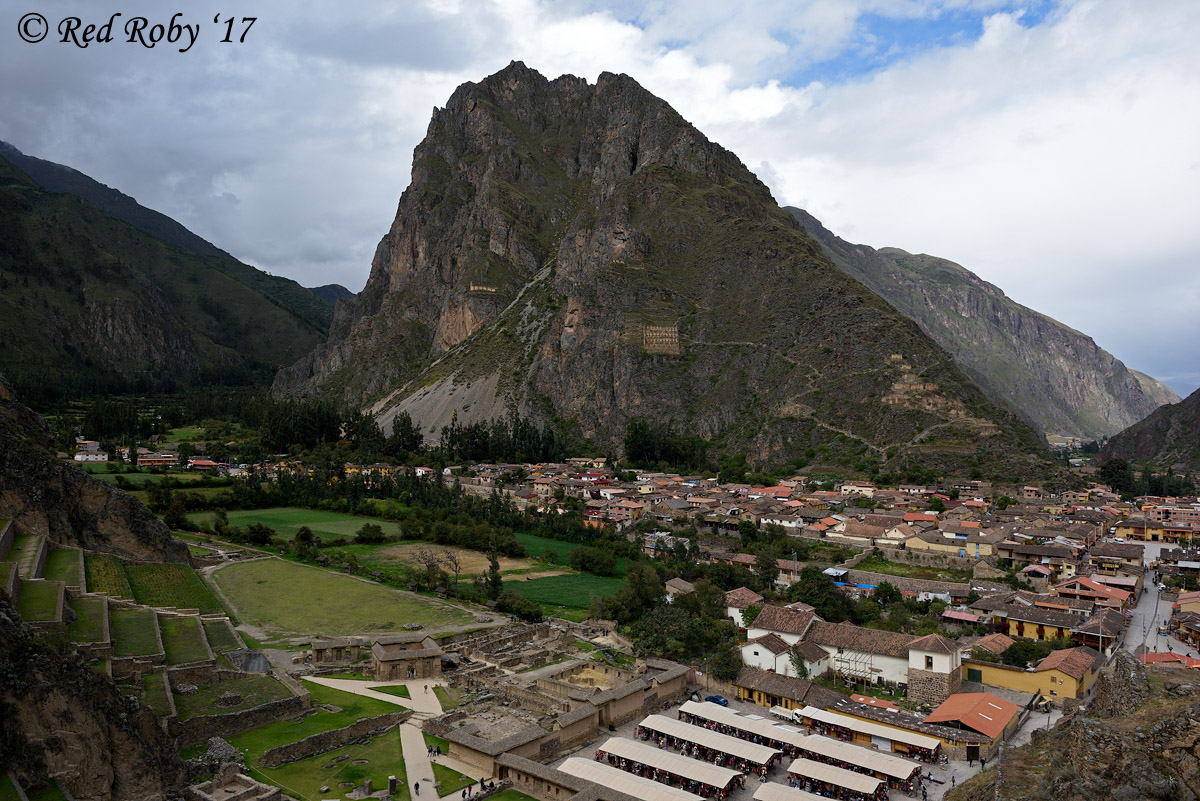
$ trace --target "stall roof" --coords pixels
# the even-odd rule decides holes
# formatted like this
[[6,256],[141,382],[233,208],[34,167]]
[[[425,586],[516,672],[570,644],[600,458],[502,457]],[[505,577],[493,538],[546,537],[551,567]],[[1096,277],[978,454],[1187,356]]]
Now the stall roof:
[[717,766],[686,757],[639,742],[619,737],[612,737],[599,747],[602,752],[648,765],[703,784],[724,790],[741,772],[727,768]]
[[559,766],[559,770],[582,779],[593,782],[607,788],[622,792],[644,801],[699,801],[700,796],[683,790],[623,771],[606,763],[576,757],[567,760]]
[[804,758],[800,758],[793,761],[788,769],[788,773],[841,787],[852,791],[869,795],[875,794],[886,781],[874,777]]
[[676,719],[661,715],[651,715],[641,721],[640,725],[666,735],[675,737],[746,760],[757,765],[764,765],[774,757],[781,755],[782,751],[720,733]]
[[920,766],[912,761],[864,747],[818,735],[808,735],[804,743],[798,746],[804,750],[840,761],[857,765],[871,771],[885,774],[887,776],[906,781],[912,778],[914,772],[920,771]]
[[807,706],[802,710],[802,718],[816,720],[826,724],[839,726],[850,730],[880,738],[896,741],[928,750],[935,750],[941,743],[937,738],[862,720],[838,713]]
[[710,702],[700,702],[686,701],[680,708],[682,712],[690,714],[724,725],[791,745],[797,745],[807,736],[794,726],[770,721],[758,715],[744,715]]
[[753,796],[754,801],[828,801],[827,797],[821,796],[802,790],[773,782],[769,782],[760,785],[756,790]]

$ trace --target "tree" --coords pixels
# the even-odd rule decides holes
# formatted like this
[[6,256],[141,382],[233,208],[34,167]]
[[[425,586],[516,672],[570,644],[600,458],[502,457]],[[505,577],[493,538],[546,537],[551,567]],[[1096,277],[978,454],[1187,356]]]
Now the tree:
[[763,608],[761,605],[755,605],[753,604],[748,606],[742,611],[741,616],[744,628],[750,628],[761,612]]
[[586,546],[580,546],[572,550],[569,557],[569,563],[571,567],[579,571],[588,572],[601,576],[611,576],[615,573],[616,555],[609,549]]
[[756,555],[755,566],[755,571],[763,582],[765,586],[769,588],[773,587],[775,582],[778,577],[780,572],[777,561],[773,554],[765,550]]
[[756,525],[748,520],[744,519],[738,522],[737,530],[743,547],[747,547],[758,539],[759,531]]
[[789,662],[796,677],[801,678],[808,678],[809,673],[807,664],[804,658],[799,651],[799,645],[798,643],[791,646],[787,651]]
[[883,581],[875,589],[873,595],[878,604],[882,606],[888,606],[902,600],[902,594],[894,585],[887,581]]
[[727,644],[716,651],[710,660],[709,666],[713,676],[724,681],[733,681],[740,674],[743,664],[740,650],[732,645]]
[[455,598],[459,597],[458,579],[462,569],[462,556],[460,552],[456,550],[445,549],[442,553],[442,562],[453,571],[454,577],[453,585]]
[[384,542],[386,538],[382,527],[374,523],[366,523],[357,531],[354,542],[358,544],[376,544]]
[[442,557],[440,553],[429,548],[423,546],[415,550],[414,555],[414,560],[419,564],[423,566],[426,572],[426,585],[430,588],[437,586],[437,579],[440,566],[442,561]]
[[488,552],[489,568],[486,575],[486,582],[487,586],[486,593],[488,598],[492,600],[497,600],[503,590],[503,584],[499,566],[498,556],[493,539],[493,543]]
[[933,497],[930,501],[928,507],[929,511],[934,512],[944,512],[947,508],[941,498],[937,497]]
[[836,586],[831,578],[818,567],[810,565],[802,569],[798,581],[789,588],[787,593],[790,600],[803,602],[813,606],[817,615],[829,622],[841,622],[851,618],[852,607],[849,601]]

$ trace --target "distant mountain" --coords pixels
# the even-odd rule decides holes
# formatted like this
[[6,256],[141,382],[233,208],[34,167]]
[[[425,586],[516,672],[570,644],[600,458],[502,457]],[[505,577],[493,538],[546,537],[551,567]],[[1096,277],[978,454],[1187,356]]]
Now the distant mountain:
[[308,290],[330,306],[335,305],[336,301],[340,299],[351,299],[355,294],[345,287],[338,284],[329,284],[319,287],[311,288]]
[[325,394],[372,408],[385,428],[404,411],[431,433],[455,419],[466,424],[505,416],[511,408],[547,425],[567,427],[612,453],[622,453],[630,431],[636,444],[658,454],[657,439],[632,419],[683,436],[699,435],[758,464],[882,465],[901,471],[908,462],[959,473],[975,466],[1010,477],[1052,470],[1050,455],[1027,424],[988,398],[956,367],[948,354],[879,297],[837,269],[747,167],[627,76],[603,73],[594,86],[572,75],[549,80],[518,62],[478,83],[464,83],[435,115],[414,154],[412,177],[392,226],[377,249],[368,284],[355,298],[337,305],[329,342],[277,376],[276,393]]
[[1100,451],[1099,458],[1102,462],[1114,458],[1121,458],[1134,463],[1147,463],[1166,469],[1200,472],[1200,389],[1180,402],[1160,408],[1148,417],[1110,439]]
[[953,262],[927,255],[916,255],[894,248],[877,249],[840,240],[804,209],[787,208],[840,268],[872,289],[954,355],[957,364],[995,399],[1011,406],[1045,432],[1097,440],[1112,435],[1142,419],[1163,404],[1178,402],[1179,396],[1156,379],[1126,368],[1122,362],[1098,346],[1091,338],[1006,297],[1003,291]]
[[203,253],[173,245],[107,213],[74,193],[49,192],[7,159],[0,157],[0,367],[23,397],[32,402],[94,393],[169,390],[208,383],[245,384],[266,382],[280,365],[293,361],[323,340],[331,309],[296,282],[269,276],[222,253]]

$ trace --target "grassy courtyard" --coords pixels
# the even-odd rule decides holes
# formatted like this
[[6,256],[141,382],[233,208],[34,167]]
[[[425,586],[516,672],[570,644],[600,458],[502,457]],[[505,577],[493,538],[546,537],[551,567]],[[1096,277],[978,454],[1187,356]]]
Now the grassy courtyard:
[[443,602],[406,593],[329,571],[274,558],[232,564],[214,571],[211,576],[224,595],[236,610],[241,620],[280,634],[366,634],[397,629],[408,623],[420,623],[430,628],[469,623],[472,617],[466,612]]
[[[317,733],[347,726],[363,718],[376,716],[401,710],[399,705],[338,690],[306,681],[303,686],[310,692],[313,705],[324,704],[336,707],[339,711],[333,713],[319,708],[315,713],[300,720],[283,721],[265,726],[228,738],[229,742],[236,747],[247,750],[248,760],[252,759],[255,764],[262,753],[271,748],[292,742]],[[175,702],[179,705],[183,697],[178,697]],[[235,682],[227,682],[219,686],[228,686]]]
[[72,642],[83,643],[100,642],[103,638],[103,620],[105,601],[95,598],[68,599],[68,604],[77,616],[76,620],[68,626],[68,637]]
[[61,586],[58,582],[41,581],[22,581],[19,592],[18,610],[22,619],[28,622],[39,621],[51,621],[55,619],[55,615],[58,596]]
[[[262,768],[253,760],[250,775],[280,787],[293,796],[308,801],[321,801],[325,799],[347,799],[350,792],[370,777],[376,790],[386,789],[388,776],[396,776],[400,790],[393,798],[399,801],[412,801],[403,756],[399,729],[394,729],[364,745],[349,745],[324,754],[273,768]],[[434,798],[431,787],[425,793]],[[328,785],[329,790],[322,792],[320,788]],[[335,762],[340,757],[350,757]]]
[[[352,539],[364,524],[372,523],[380,526],[386,535],[399,535],[399,524],[375,518],[342,513],[291,507],[279,507],[266,509],[246,510],[235,510],[227,512],[229,524],[242,529],[257,522],[273,529],[280,538],[291,541],[302,526],[308,526],[319,540],[330,540],[339,538]],[[201,513],[188,516],[197,524],[212,523],[214,517],[212,513]]]
[[163,564],[130,564],[123,567],[134,598],[140,603],[150,606],[198,609],[204,613],[221,611],[220,604],[188,564],[167,563]]
[[202,637],[200,626],[196,618],[188,617],[175,618],[163,616],[159,620],[164,649],[166,653],[168,664],[173,665],[207,660],[209,655]]
[[853,569],[862,571],[879,573],[899,577],[961,583],[970,581],[972,574],[970,570],[963,570],[948,568],[941,568],[903,563],[891,562],[880,556],[870,556],[857,564]]
[[[219,683],[200,686],[197,693],[190,695],[176,695],[174,699],[180,721],[199,716],[222,714],[244,710],[272,701],[288,698],[292,695],[286,686],[270,676],[252,676]],[[241,696],[242,700],[239,704],[228,706],[217,705],[215,701],[227,691]]]

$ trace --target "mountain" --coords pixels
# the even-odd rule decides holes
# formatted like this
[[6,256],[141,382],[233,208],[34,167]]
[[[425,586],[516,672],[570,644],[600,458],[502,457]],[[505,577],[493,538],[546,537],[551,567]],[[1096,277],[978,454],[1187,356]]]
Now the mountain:
[[744,165],[627,76],[603,73],[594,86],[571,75],[551,81],[517,62],[481,82],[463,84],[433,116],[426,137],[415,149],[412,177],[390,230],[378,247],[366,288],[338,306],[328,342],[276,377],[278,394],[326,394],[372,408],[385,428],[404,410],[432,433],[456,416],[463,423],[492,419],[512,408],[547,423],[568,426],[607,450],[620,451],[628,419],[635,417],[714,440],[722,450],[747,454],[757,464],[904,462],[907,457],[954,470],[994,457],[1011,476],[1049,468],[1048,453],[1030,427],[980,392],[945,352],[873,292],[838,270]]
[[334,306],[337,300],[342,299],[348,299],[353,297],[355,294],[345,287],[338,284],[330,284],[318,287],[308,289],[322,301],[330,306]]
[[1146,418],[1111,438],[1100,451],[1098,459],[1102,462],[1114,458],[1121,458],[1134,463],[1147,463],[1170,469],[1200,472],[1200,389],[1180,402],[1162,407]]
[[878,293],[953,355],[957,364],[995,400],[1009,404],[1046,433],[1100,440],[1142,419],[1163,404],[1178,402],[1179,396],[1154,378],[1131,370],[1087,336],[1006,297],[1003,291],[953,262],[927,255],[916,255],[894,248],[877,249],[840,240],[804,209],[787,208],[811,236],[815,238],[837,266]]
[[60,463],[51,450],[52,442],[46,422],[16,400],[11,387],[0,374],[0,517],[11,521],[18,534],[43,536],[53,544],[105,552],[128,560],[162,562],[189,562],[186,544],[171,537],[168,528],[143,505],[130,495],[72,466]]
[[0,367],[23,397],[32,401],[106,392],[170,390],[209,383],[241,384],[267,382],[279,366],[291,362],[321,342],[332,314],[328,306],[294,281],[269,276],[224,254],[203,253],[173,245],[115,217],[74,193],[48,191],[8,160],[0,156]]

